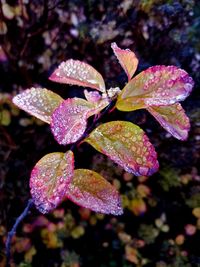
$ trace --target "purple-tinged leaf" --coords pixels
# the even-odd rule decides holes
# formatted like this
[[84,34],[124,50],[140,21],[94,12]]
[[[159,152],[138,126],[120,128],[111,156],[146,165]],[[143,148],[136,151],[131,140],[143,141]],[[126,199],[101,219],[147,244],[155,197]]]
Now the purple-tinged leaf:
[[124,88],[118,98],[116,106],[118,110],[125,111],[131,111],[143,108],[148,108],[149,106],[153,106],[170,105],[183,100],[189,95],[193,87],[194,83],[191,77],[185,71],[174,66],[155,66],[147,69],[139,74],[130,81]]
[[31,193],[34,203],[39,211],[43,213],[46,213],[57,207],[64,198],[71,182],[74,174],[74,156],[72,151],[69,151],[65,153],[51,153],[46,155],[41,159],[37,163],[33,169],[31,174],[30,183]]
[[184,110],[181,105],[182,104],[176,103],[175,104],[167,106],[163,106],[155,107],[157,106],[152,106],[147,109],[155,118],[161,125],[164,129],[170,133],[171,135],[180,140],[186,140],[188,136],[188,132],[190,128],[190,124],[189,119],[186,115]]
[[118,47],[116,43],[112,43],[111,46],[115,55],[119,61],[120,64],[126,73],[128,78],[128,82],[131,79],[135,72],[137,68],[138,64],[138,60],[135,54],[135,53],[128,49],[122,49]]
[[94,211],[107,214],[121,215],[123,212],[121,205],[121,202],[119,194],[114,186],[113,186],[99,174],[91,170],[83,169],[78,169],[74,171],[74,176],[71,184],[70,185],[66,195],[70,200],[79,205],[83,207],[88,208]]
[[28,89],[17,95],[13,98],[13,103],[21,109],[34,116],[47,123],[50,123],[51,117],[52,114],[55,109],[56,108],[61,104],[63,100],[60,96],[49,90],[42,88],[30,88],[32,89]]
[[93,67],[86,63],[82,62],[78,60],[69,59],[68,61],[62,62],[49,78],[50,80],[61,83],[75,85],[93,88],[93,89],[97,89],[99,91],[104,92],[105,90],[105,84],[103,79],[100,73],[95,69]]
[[93,146],[96,150],[106,155],[119,165],[123,167],[125,171],[132,173],[138,176],[141,175],[151,175],[158,170],[159,165],[157,159],[157,155],[154,148],[147,137],[142,129],[130,122],[122,121],[113,121],[101,125],[91,132],[89,136],[84,140]]
[[83,99],[77,98],[69,98],[61,103],[61,105],[57,108],[56,109],[52,115],[51,122],[51,129],[54,136],[58,143],[64,145],[76,142],[83,134],[85,132],[87,124],[88,112],[92,110],[94,108],[93,104]]
[[98,91],[92,91],[84,90],[84,93],[85,97],[89,103],[90,102],[95,103],[100,101],[102,97]]

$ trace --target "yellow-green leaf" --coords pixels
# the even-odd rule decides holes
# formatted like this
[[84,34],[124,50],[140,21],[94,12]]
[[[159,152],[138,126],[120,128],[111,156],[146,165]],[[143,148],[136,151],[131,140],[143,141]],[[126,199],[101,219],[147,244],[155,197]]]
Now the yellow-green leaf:
[[157,155],[154,148],[147,137],[142,129],[130,122],[124,121],[113,121],[101,125],[91,132],[89,136],[84,140],[92,145],[95,149],[111,158],[115,162],[124,168],[128,172],[133,173],[136,175],[151,175],[158,170],[159,164],[158,166]]
[[60,96],[53,92],[44,88],[30,88],[32,89],[28,89],[17,95],[13,98],[13,103],[21,109],[41,120],[47,123],[50,123],[52,114],[55,109],[56,108],[61,104],[63,100]]
[[94,211],[102,213],[109,214],[119,215],[123,213],[122,207],[121,206],[121,202],[119,194],[114,186],[113,186],[99,174],[91,170],[83,169],[78,169],[74,171],[74,175],[71,185],[70,183],[69,189],[66,194],[67,198],[68,198],[75,203],[83,207],[88,208]]

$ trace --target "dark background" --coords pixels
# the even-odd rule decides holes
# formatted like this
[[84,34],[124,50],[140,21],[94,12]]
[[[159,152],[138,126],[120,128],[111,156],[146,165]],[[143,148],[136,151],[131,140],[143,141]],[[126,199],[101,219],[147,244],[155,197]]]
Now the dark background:
[[124,215],[119,217],[102,216],[81,208],[67,201],[63,202],[53,213],[43,216],[33,208],[30,214],[19,227],[12,244],[13,266],[18,266],[107,267],[154,266],[159,267],[200,266],[200,250],[199,246],[200,234],[200,179],[199,175],[200,123],[200,98],[199,94],[200,80],[200,1],[187,0],[167,1],[162,0],[120,1],[71,0],[67,1],[17,1],[2,1],[0,8],[0,183],[0,243],[1,247],[0,266],[5,266],[4,246],[6,235],[25,206],[30,197],[29,188],[29,178],[31,170],[39,159],[47,153],[67,150],[57,144],[52,135],[49,127],[14,107],[11,102],[12,97],[20,91],[33,86],[45,87],[54,91],[66,98],[75,96],[83,97],[83,90],[75,86],[56,84],[47,79],[61,61],[71,58],[85,61],[97,69],[104,77],[107,87],[116,86],[123,88],[127,78],[112,52],[110,45],[114,41],[122,48],[128,48],[134,51],[139,59],[139,66],[136,74],[152,65],[175,65],[186,70],[195,80],[195,88],[183,105],[191,121],[191,130],[187,142],[181,142],[168,135],[148,113],[142,110],[128,113],[114,112],[101,121],[120,119],[132,121],[144,129],[157,150],[160,164],[160,172],[147,179],[134,177],[126,173],[103,156],[98,154],[88,145],[83,145],[75,151],[76,167],[90,168],[99,172],[117,187],[122,195],[124,206]]

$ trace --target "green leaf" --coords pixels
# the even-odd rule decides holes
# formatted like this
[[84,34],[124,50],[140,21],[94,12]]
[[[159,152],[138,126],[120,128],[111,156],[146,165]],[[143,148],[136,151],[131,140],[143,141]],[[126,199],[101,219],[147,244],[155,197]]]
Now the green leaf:
[[85,140],[87,142],[92,145],[95,149],[111,158],[115,162],[124,168],[128,172],[133,173],[138,176],[141,175],[151,175],[158,170],[159,164],[158,166],[157,155],[154,148],[147,137],[142,129],[130,122],[122,121],[114,121],[103,124],[99,126],[94,130],[90,134]]
[[121,215],[123,212],[121,205],[121,202],[119,194],[114,186],[113,186],[99,174],[91,170],[83,169],[78,169],[74,171],[74,176],[72,182],[69,187],[69,189],[66,194],[67,198],[68,198],[75,203],[83,207],[88,208],[94,211],[107,214]]
[[150,106],[157,106],[170,105],[183,100],[189,95],[191,91],[194,84],[193,80],[185,71],[174,66],[155,66],[147,69],[139,74],[130,81],[124,88],[119,96],[117,100],[116,106],[118,110],[125,111],[131,111],[144,108],[148,108]]
[[65,154],[57,152],[48,154],[38,161],[31,173],[30,183],[31,193],[34,203],[39,211],[43,213],[46,213],[57,207],[64,198],[72,179],[74,172],[74,156],[72,151],[67,151]]
[[28,89],[17,95],[13,98],[13,103],[21,109],[41,120],[47,123],[50,123],[52,114],[55,109],[56,108],[61,104],[63,100],[60,96],[53,92],[44,88],[30,88],[32,89]]

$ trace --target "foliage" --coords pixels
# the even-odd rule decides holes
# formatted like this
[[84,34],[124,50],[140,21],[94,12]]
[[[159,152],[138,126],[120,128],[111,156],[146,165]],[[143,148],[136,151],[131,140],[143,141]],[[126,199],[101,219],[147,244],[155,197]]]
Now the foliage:
[[[178,101],[184,100],[190,93],[193,86],[193,80],[186,72],[173,66],[157,66],[149,68],[131,79],[137,68],[138,62],[135,54],[128,49],[124,50],[119,48],[115,42],[111,46],[128,78],[128,82],[122,91],[118,88],[106,90],[103,78],[95,69],[86,63],[71,59],[61,63],[50,77],[51,81],[88,87],[98,90],[94,93],[85,91],[86,100],[75,98],[69,98],[64,100],[58,95],[46,89],[40,88],[31,88],[13,97],[13,103],[25,111],[50,124],[52,133],[59,144],[65,145],[73,143],[87,142],[100,152],[106,155],[129,172],[137,176],[144,175],[151,175],[158,170],[157,154],[142,129],[130,122],[120,121],[114,121],[99,125],[92,133],[87,132],[87,120],[90,116],[97,115],[117,97],[116,108],[123,111],[130,111],[143,108],[150,109],[154,109],[154,115],[165,129],[175,137],[182,140],[186,139],[190,126],[189,121],[180,104],[176,105]],[[47,213],[56,207],[66,197],[80,205],[98,212],[118,215],[122,214],[120,201],[117,191],[103,177],[92,171],[85,169],[74,170],[74,156],[71,149],[64,153],[53,153],[46,155],[37,163],[32,171],[30,181],[31,194],[36,207],[43,213]],[[101,96],[98,91],[102,92]]]

